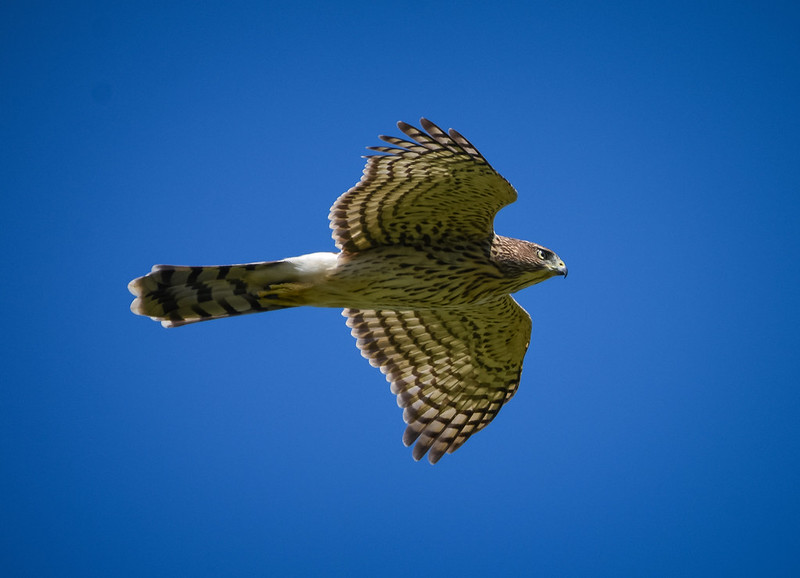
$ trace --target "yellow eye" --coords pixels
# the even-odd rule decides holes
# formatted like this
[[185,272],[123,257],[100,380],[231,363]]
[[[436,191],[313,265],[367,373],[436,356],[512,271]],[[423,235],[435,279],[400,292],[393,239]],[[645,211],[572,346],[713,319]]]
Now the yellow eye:
[[537,249],[537,255],[541,260],[545,260],[545,253],[541,249]]

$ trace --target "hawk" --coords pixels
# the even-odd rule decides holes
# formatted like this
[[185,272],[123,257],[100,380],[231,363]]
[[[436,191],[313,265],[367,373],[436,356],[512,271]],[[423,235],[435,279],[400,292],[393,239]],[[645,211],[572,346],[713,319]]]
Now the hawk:
[[130,307],[134,313],[152,318],[168,328],[224,317],[302,306],[341,308],[362,355],[385,374],[407,425],[402,440],[417,461],[427,454],[430,464],[459,448],[471,435],[487,426],[517,390],[531,331],[531,317],[509,294],[554,276],[568,274],[560,256],[538,244],[497,235],[492,227],[495,213],[518,198],[515,190],[486,160],[467,139],[453,129],[447,133],[423,117],[422,130],[401,121],[397,126],[408,138],[379,136],[388,146],[372,146],[361,180],[336,200],[328,215],[338,253],[320,252],[274,261],[218,266],[155,265],[150,273],[131,281],[128,287],[135,298]]

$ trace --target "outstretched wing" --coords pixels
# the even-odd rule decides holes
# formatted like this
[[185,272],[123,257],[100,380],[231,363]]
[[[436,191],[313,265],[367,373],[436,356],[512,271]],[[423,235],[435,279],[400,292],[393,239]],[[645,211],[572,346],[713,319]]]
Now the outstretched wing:
[[415,311],[367,310],[345,309],[343,313],[363,355],[386,375],[399,406],[404,408],[404,419],[408,425],[403,440],[407,446],[414,444],[413,457],[419,461],[427,452],[430,463],[436,463],[445,452],[451,453],[457,449],[474,433],[484,428],[515,393],[519,384],[523,359],[530,340],[531,318],[509,295],[480,306],[452,310],[444,309]]
[[411,140],[385,136],[379,137],[392,146],[367,147],[372,150],[385,154],[369,156],[360,182],[336,200],[329,216],[336,246],[344,251],[353,252],[376,246],[402,244],[446,238],[453,239],[481,240],[492,237],[494,216],[500,209],[516,200],[517,192],[500,174],[495,171],[469,141],[453,129],[446,133],[433,123],[423,118],[420,122],[427,133],[401,121],[397,125]]

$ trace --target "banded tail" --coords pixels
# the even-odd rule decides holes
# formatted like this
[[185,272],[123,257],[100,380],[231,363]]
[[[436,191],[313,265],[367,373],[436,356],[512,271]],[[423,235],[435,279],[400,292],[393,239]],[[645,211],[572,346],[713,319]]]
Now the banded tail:
[[136,297],[131,305],[132,312],[161,322],[163,327],[176,327],[196,322],[251,313],[281,309],[292,306],[279,302],[280,291],[269,291],[274,286],[265,277],[276,277],[269,274],[271,270],[279,269],[283,261],[239,265],[191,267],[187,266],[155,265],[149,274],[131,281],[127,288]]
[[187,266],[155,265],[149,274],[131,281],[127,288],[136,297],[131,304],[132,312],[161,322],[164,327],[175,327],[201,321],[304,305],[302,293],[319,281],[336,266],[336,255],[332,253],[315,253],[283,260],[236,265],[191,267]]

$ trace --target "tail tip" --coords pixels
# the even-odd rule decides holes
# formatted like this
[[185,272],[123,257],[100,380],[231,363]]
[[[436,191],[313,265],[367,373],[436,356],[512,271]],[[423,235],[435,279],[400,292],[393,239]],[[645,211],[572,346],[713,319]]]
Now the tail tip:
[[141,287],[141,283],[142,277],[139,277],[132,280],[128,283],[127,288],[130,293],[138,298],[142,295]]

